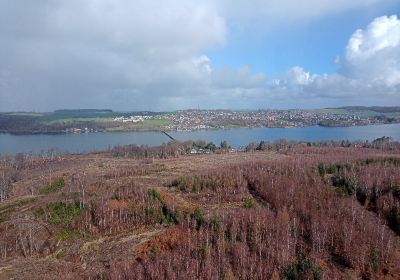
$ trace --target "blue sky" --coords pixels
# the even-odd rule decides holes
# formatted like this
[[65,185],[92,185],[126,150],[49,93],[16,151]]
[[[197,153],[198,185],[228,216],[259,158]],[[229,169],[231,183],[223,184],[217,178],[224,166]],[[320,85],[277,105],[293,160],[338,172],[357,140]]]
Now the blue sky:
[[216,67],[239,67],[244,64],[248,65],[256,71],[266,72],[270,75],[282,73],[294,65],[299,65],[314,73],[333,73],[338,69],[338,65],[334,63],[336,56],[343,54],[347,42],[355,30],[367,26],[374,18],[385,15],[400,14],[400,1],[394,1],[385,5],[376,5],[360,9],[352,10],[309,21],[306,21],[269,30],[263,34],[249,30],[244,31],[236,30],[234,25],[231,29],[225,46],[206,52]]
[[0,2],[0,111],[49,111],[65,108],[108,108],[116,110],[171,110],[193,108],[220,108],[243,109],[278,108],[314,108],[351,105],[400,105],[400,2],[396,0],[257,0],[168,0],[92,0],[46,1],[15,0]]

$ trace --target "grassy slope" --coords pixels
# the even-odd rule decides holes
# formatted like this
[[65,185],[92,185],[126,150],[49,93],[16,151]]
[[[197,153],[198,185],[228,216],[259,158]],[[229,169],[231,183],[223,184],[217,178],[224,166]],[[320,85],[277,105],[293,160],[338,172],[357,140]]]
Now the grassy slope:
[[[106,127],[112,126],[107,130],[111,131],[148,130],[157,129],[158,127],[172,124],[171,121],[164,119],[150,119],[140,123],[135,124],[129,123],[121,123],[113,122],[113,118],[123,116],[127,117],[136,114],[134,113],[106,112],[83,112],[77,111],[66,112],[38,113],[26,112],[4,113],[2,115],[14,118],[24,118],[25,121],[35,125],[51,126],[52,125],[61,125],[71,127],[77,126],[83,122],[89,122],[100,125],[107,124]],[[158,115],[160,113],[148,113]]]

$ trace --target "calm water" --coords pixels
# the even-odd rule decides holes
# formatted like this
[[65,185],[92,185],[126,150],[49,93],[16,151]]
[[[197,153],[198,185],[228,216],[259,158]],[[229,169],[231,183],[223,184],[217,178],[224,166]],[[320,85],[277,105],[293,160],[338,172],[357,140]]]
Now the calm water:
[[[251,142],[258,142],[262,140],[271,141],[280,139],[309,141],[330,140],[372,140],[384,136],[389,136],[400,141],[400,124],[391,124],[389,125],[377,125],[354,127],[348,127],[330,128],[315,126],[303,128],[245,128],[222,130],[207,130],[188,132],[169,132],[174,138],[181,141],[188,140],[200,140],[211,141],[218,144],[225,139],[232,147],[244,146]],[[70,153],[85,152],[99,150],[104,150],[116,145],[135,144],[140,145],[145,144],[150,146],[154,146],[166,143],[170,140],[166,135],[158,132],[116,132],[112,133],[107,132],[103,133],[73,134],[51,135],[20,135],[0,134],[0,154],[14,154],[20,152],[32,152],[36,153],[53,148],[62,153]]]

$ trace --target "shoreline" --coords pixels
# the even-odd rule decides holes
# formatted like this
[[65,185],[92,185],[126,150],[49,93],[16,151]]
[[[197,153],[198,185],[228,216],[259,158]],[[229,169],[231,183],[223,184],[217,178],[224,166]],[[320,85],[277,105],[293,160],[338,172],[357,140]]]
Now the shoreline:
[[316,126],[326,128],[337,128],[358,127],[362,127],[374,125],[385,125],[400,124],[400,122],[392,122],[390,123],[372,123],[366,124],[344,125],[327,125],[313,124],[301,126],[246,126],[224,127],[194,128],[196,129],[173,129],[160,127],[159,129],[150,128],[148,129],[140,128],[142,129],[130,129],[112,130],[104,129],[106,130],[88,131],[79,132],[73,133],[64,131],[14,131],[0,130],[0,134],[7,134],[15,136],[43,135],[66,135],[83,134],[106,133],[139,132],[194,132],[198,131],[219,130],[244,129],[243,128],[253,129],[256,128],[275,128],[290,129],[312,127]]

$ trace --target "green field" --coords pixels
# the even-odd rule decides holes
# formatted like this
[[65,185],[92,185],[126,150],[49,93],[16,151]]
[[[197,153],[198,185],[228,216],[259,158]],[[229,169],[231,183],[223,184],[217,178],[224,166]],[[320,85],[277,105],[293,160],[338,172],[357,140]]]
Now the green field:
[[170,120],[164,119],[145,119],[142,124],[146,126],[164,126],[173,124],[174,123]]

